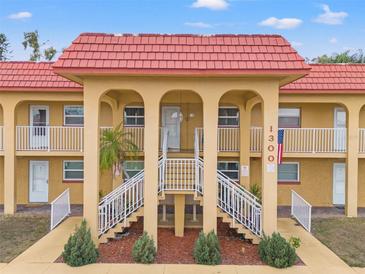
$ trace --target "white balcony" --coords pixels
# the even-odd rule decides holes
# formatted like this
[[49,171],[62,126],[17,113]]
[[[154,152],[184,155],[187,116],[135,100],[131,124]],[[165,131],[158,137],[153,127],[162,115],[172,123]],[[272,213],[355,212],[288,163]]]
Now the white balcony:
[[84,127],[75,127],[53,126],[16,126],[16,150],[19,151],[83,151]]
[[[284,128],[284,140],[283,145],[284,153],[342,153],[346,152],[346,147],[347,143],[346,138],[346,128]],[[218,152],[238,152],[240,149],[240,128],[218,128]],[[262,145],[263,131],[261,127],[251,127],[250,132],[250,151],[253,153],[260,153],[262,150]],[[365,152],[365,128],[360,133],[360,152]],[[202,151],[204,138],[202,128],[197,128],[197,135],[199,139],[199,146]]]

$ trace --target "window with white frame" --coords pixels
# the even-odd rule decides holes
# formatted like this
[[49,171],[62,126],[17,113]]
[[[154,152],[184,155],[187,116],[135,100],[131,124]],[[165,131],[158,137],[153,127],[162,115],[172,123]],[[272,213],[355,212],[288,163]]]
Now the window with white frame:
[[235,161],[218,161],[218,170],[220,171],[230,178],[235,181],[238,181],[239,179],[239,162]]
[[139,161],[135,160],[137,161],[125,161],[123,167],[124,165],[124,170],[128,177],[130,178],[137,174],[139,172],[144,168],[144,161]]
[[237,107],[233,107],[225,106],[223,107],[219,107],[218,126],[223,127],[238,127],[239,125],[239,110]]
[[71,126],[83,126],[84,122],[84,109],[82,105],[65,105],[64,108],[64,125]]
[[140,126],[140,127],[144,126],[144,107],[142,106],[126,106],[124,110],[124,125],[127,126]]
[[63,163],[63,180],[68,181],[82,181],[84,177],[84,164],[83,160],[65,160]]
[[299,182],[299,163],[297,162],[283,162],[282,164],[278,165],[278,181],[281,182]]
[[299,128],[300,126],[300,109],[298,108],[279,108],[279,116],[278,118],[279,128]]

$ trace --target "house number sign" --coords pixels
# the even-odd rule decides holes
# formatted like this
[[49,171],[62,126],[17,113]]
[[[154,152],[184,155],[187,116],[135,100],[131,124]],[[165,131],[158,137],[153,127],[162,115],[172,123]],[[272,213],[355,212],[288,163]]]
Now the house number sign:
[[267,161],[268,161],[267,168],[267,172],[271,172],[269,173],[275,172],[275,152],[274,154],[275,148],[275,138],[274,131],[272,126],[270,126],[269,129],[269,134],[267,138],[268,143],[267,148],[266,148],[268,152]]

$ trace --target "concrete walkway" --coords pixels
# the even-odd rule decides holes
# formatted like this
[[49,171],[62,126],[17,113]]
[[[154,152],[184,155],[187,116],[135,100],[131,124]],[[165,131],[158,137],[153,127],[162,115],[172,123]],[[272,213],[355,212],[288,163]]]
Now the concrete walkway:
[[206,274],[210,273],[231,274],[251,273],[262,274],[280,273],[301,274],[316,274],[320,273],[337,274],[335,273],[348,274],[365,273],[362,269],[353,269],[347,265],[332,252],[312,236],[299,226],[296,226],[294,221],[290,219],[279,219],[278,228],[281,234],[288,238],[292,236],[300,237],[302,244],[298,250],[298,254],[306,265],[304,266],[296,266],[286,269],[281,270],[266,266],[244,266],[226,265],[216,266],[155,264],[151,265],[127,264],[95,264],[77,268],[71,268],[65,264],[57,263],[53,263],[61,253],[64,245],[71,233],[73,232],[75,225],[81,222],[81,217],[71,217],[54,230],[48,234],[19,256],[10,263],[6,265],[0,263],[0,274],[62,274],[66,273],[85,274],[146,274]]
[[279,219],[278,224],[278,230],[284,237],[289,238],[292,236],[299,237],[301,240],[301,247],[297,251],[298,255],[306,265],[311,271],[311,273],[329,273],[334,274],[339,273],[343,274],[350,273],[357,273],[343,261],[334,253],[309,233],[299,226],[291,219],[284,218],[286,219]]

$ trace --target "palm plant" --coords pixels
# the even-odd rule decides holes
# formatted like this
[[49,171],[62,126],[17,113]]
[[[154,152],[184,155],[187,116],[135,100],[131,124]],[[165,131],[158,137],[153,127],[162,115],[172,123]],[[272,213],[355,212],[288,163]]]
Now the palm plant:
[[100,161],[100,169],[105,170],[113,169],[113,176],[119,176],[122,167],[122,163],[125,159],[127,153],[135,153],[139,147],[131,141],[132,134],[124,131],[121,124],[113,129],[104,130],[101,136]]

